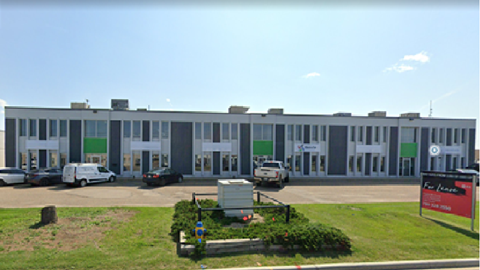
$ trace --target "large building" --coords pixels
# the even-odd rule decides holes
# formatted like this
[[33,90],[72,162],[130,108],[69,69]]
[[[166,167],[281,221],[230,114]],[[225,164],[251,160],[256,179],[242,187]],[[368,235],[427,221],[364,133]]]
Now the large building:
[[[103,164],[121,176],[138,176],[152,168],[169,166],[189,177],[251,177],[255,166],[265,160],[280,160],[289,165],[293,177],[419,177],[422,170],[452,170],[472,163],[475,158],[475,119],[453,119],[423,118],[417,113],[402,114],[398,117],[387,117],[385,112],[373,112],[366,116],[353,116],[349,113],[339,113],[331,115],[310,115],[284,114],[282,109],[272,109],[264,113],[248,113],[248,107],[232,106],[227,113],[174,111],[151,111],[144,109],[128,110],[128,100],[112,100],[112,109],[94,109],[85,104],[72,103],[71,108],[33,108],[6,106],[5,111],[5,154],[6,166],[17,167],[29,170],[39,167],[62,166],[71,162],[90,162]],[[431,154],[431,145],[437,145],[440,153]]]

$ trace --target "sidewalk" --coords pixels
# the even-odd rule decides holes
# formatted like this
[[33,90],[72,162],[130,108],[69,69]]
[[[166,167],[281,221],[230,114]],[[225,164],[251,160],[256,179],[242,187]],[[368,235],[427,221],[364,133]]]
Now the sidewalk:
[[458,259],[436,260],[401,261],[385,262],[359,263],[349,263],[327,264],[316,265],[294,266],[259,267],[235,268],[215,269],[218,270],[290,270],[296,270],[300,269],[307,270],[313,270],[317,269],[326,270],[396,270],[419,269],[451,268],[479,267],[479,259],[473,259]]

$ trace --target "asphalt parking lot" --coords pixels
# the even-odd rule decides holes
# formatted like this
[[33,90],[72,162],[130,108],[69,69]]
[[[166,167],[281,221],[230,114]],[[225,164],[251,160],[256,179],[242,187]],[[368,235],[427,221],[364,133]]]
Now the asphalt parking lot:
[[[95,184],[82,188],[68,187],[62,184],[53,186],[41,187],[32,187],[26,184],[0,187],[0,208],[9,208],[42,207],[46,205],[55,205],[59,207],[128,206],[155,206],[170,207],[180,200],[192,198],[192,193],[217,193],[217,181],[213,179],[186,179],[181,183],[176,183],[161,187],[148,187],[138,179],[119,179],[115,182]],[[419,179],[388,179],[384,180],[368,179],[330,179],[326,180],[318,179],[293,179],[282,189],[272,186],[255,187],[253,191],[259,191],[288,204],[307,204],[320,203],[324,204],[390,202],[418,202],[420,194]]]

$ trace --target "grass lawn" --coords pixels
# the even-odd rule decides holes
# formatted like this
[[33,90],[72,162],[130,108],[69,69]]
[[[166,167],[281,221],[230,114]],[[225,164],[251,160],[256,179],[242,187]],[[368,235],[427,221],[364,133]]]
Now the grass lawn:
[[176,253],[176,245],[168,234],[172,223],[173,208],[134,207],[110,208],[58,208],[59,223],[54,225],[39,226],[40,209],[0,209],[0,269],[200,269],[200,264],[213,268],[270,266],[354,262],[433,259],[479,258],[478,216],[475,222],[475,232],[470,232],[470,219],[424,210],[424,217],[419,216],[418,203],[380,203],[375,204],[321,205],[293,205],[296,209],[304,214],[313,222],[317,221],[340,229],[352,239],[352,252],[347,253],[327,252],[320,253],[250,254],[205,258],[197,261],[189,258],[178,257]]

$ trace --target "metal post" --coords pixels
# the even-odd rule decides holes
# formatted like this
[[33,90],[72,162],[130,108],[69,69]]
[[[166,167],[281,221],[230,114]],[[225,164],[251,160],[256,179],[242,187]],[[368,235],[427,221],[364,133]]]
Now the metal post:
[[260,203],[260,193],[258,190],[257,195],[257,202]]
[[195,203],[195,194],[193,191],[192,196],[192,202]]
[[471,218],[471,230],[474,231],[474,222],[475,218],[476,194],[476,190],[477,176],[473,176],[472,185],[472,201]]
[[286,219],[286,223],[289,223],[290,209],[290,205],[287,205],[286,208],[287,208]]
[[421,173],[421,178],[420,193],[420,211],[419,213],[421,217],[422,215],[422,208],[423,200],[422,202],[423,196],[423,173]]
[[201,221],[202,217],[201,218],[201,213],[202,209],[200,208],[198,208],[198,221]]

